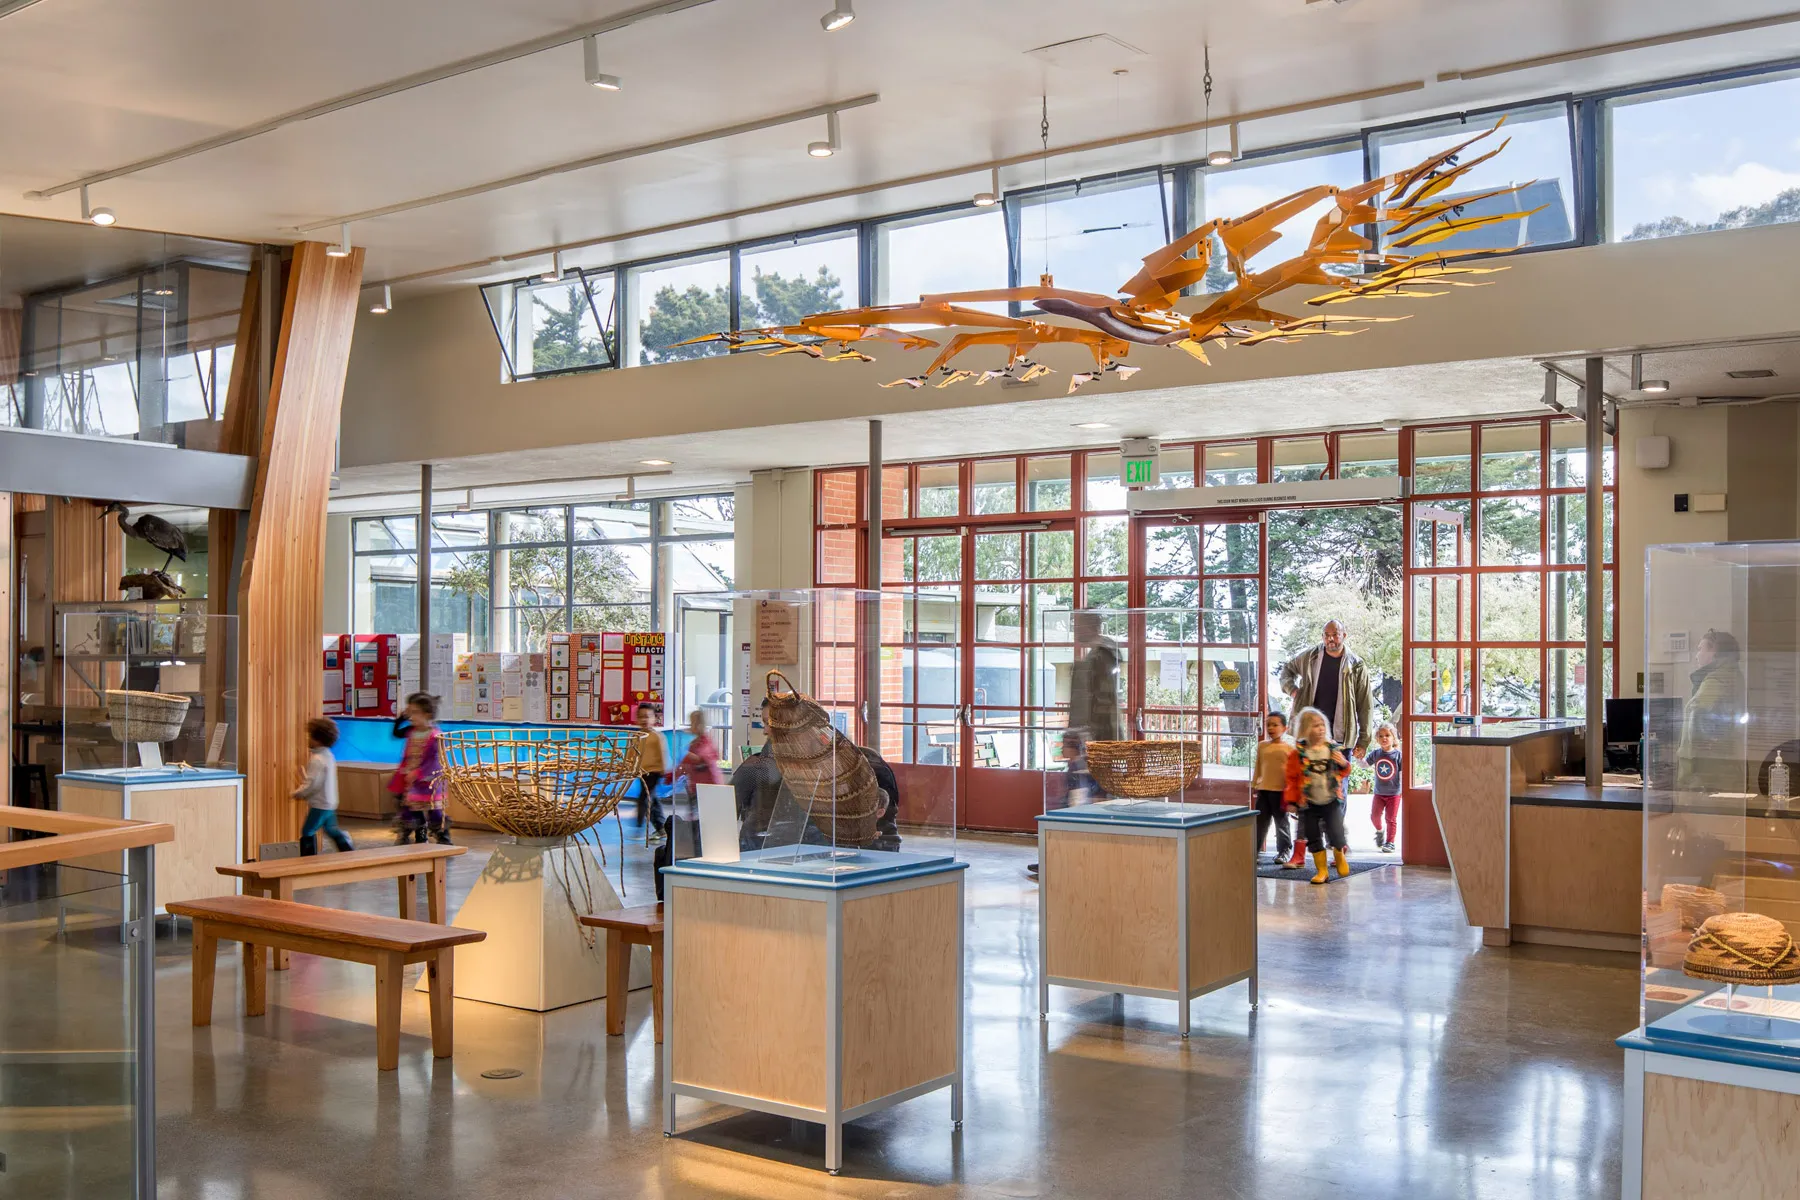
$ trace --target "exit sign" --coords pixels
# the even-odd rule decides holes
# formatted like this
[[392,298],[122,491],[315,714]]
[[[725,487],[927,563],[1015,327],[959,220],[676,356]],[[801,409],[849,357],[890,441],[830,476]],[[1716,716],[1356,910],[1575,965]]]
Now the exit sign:
[[1122,482],[1127,487],[1156,487],[1159,483],[1159,445],[1155,440],[1146,438],[1132,438],[1123,440],[1120,447],[1122,470]]

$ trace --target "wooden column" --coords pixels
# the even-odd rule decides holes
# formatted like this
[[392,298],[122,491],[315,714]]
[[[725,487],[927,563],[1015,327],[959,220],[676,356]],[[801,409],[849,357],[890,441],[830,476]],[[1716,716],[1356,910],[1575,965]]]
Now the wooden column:
[[289,798],[307,756],[304,720],[321,712],[321,581],[329,483],[362,272],[363,252],[334,259],[324,243],[304,242],[294,247],[288,274],[270,384],[260,424],[257,472],[238,594],[240,647],[239,762],[245,777],[245,858],[256,859],[260,844],[297,837],[301,812]]

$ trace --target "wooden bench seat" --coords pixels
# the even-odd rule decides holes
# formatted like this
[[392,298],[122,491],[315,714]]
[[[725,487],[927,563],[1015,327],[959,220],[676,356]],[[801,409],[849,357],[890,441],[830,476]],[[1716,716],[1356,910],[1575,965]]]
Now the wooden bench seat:
[[[416,916],[417,876],[427,876],[427,911],[430,922],[442,925],[446,920],[447,860],[466,853],[466,847],[436,844],[407,844],[217,866],[219,874],[240,878],[245,893],[289,901],[300,890],[387,878],[398,878],[399,918],[410,920]],[[288,951],[279,949],[273,956],[273,969],[288,969]]]
[[245,1016],[262,1016],[266,1007],[265,948],[277,948],[376,966],[377,1064],[381,1070],[397,1069],[403,968],[412,962],[425,962],[430,991],[430,1014],[434,1057],[452,1055],[453,947],[486,939],[486,932],[247,895],[170,902],[168,912],[189,918],[193,924],[193,1025],[211,1024],[217,942],[231,939],[244,944]]
[[579,916],[580,925],[606,930],[606,1023],[609,1036],[623,1036],[630,967],[630,948],[635,945],[648,945],[651,955],[653,1020],[654,1041],[659,1044],[663,1041],[663,962],[664,940],[663,905],[657,904]]

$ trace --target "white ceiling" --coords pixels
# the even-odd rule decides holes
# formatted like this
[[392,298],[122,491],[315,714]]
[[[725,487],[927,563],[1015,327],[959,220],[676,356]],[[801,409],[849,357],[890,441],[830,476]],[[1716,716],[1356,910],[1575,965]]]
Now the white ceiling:
[[[1466,81],[1436,83],[1436,75],[1782,12],[1788,0],[1508,0],[1239,1],[1149,0],[862,0],[855,24],[827,36],[817,23],[829,0],[718,0],[602,37],[603,68],[625,77],[625,91],[606,94],[585,86],[578,43],[387,97],[94,187],[92,202],[115,208],[123,225],[245,240],[292,241],[295,227],[583,157],[876,91],[881,102],[843,115],[844,151],[826,161],[807,158],[805,143],[823,136],[823,120],[630,160],[356,225],[372,282],[468,263],[487,264],[432,286],[534,272],[542,258],[494,264],[498,257],[1032,152],[1039,145],[1039,92],[1048,89],[1053,147],[1177,125],[1201,118],[1201,46],[1212,43],[1218,117],[1422,79],[1419,92],[1245,125],[1246,149],[1316,138],[1384,121],[1775,59],[1800,53],[1800,24],[1717,37]],[[23,194],[155,155],[358,89],[626,11],[630,0],[313,0],[301,6],[194,0],[175,5],[93,0],[40,0],[0,22],[0,211],[71,219],[80,211],[75,192],[36,202]],[[986,183],[973,175],[620,242],[571,255],[579,264],[611,262],[964,199]],[[1189,135],[1052,161],[1053,179],[1196,157],[1200,140]],[[1119,77],[1106,55],[1059,67],[1024,53],[1033,47],[1105,32],[1146,51]],[[1041,180],[1035,164],[1002,172],[1007,188]]]

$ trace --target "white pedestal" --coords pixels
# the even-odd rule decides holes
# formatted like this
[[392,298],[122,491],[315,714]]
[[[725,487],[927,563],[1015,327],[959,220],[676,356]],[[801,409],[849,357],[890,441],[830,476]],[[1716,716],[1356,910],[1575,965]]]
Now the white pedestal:
[[[498,844],[452,924],[489,933],[485,941],[458,948],[454,996],[541,1012],[605,997],[604,932],[590,944],[576,920],[576,912],[600,913],[624,907],[590,848],[580,842],[557,839],[519,839]],[[650,986],[648,947],[634,947],[628,986],[633,990]],[[417,990],[427,990],[422,977]]]

